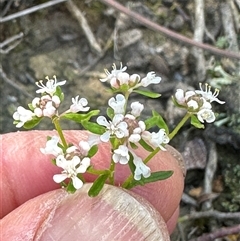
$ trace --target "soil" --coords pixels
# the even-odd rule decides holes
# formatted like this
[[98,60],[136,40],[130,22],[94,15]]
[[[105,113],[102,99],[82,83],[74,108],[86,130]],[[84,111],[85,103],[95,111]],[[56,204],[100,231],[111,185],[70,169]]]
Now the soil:
[[[173,40],[156,31],[151,30],[136,21],[98,1],[74,1],[84,15],[99,45],[102,49],[101,53],[92,47],[79,23],[65,3],[61,3],[2,23],[0,41],[2,43],[1,58],[2,67],[0,88],[1,98],[0,134],[18,131],[12,123],[12,115],[19,105],[26,107],[35,95],[35,82],[48,76],[56,75],[58,80],[68,80],[64,88],[66,104],[61,108],[65,109],[69,105],[73,96],[79,95],[88,99],[91,108],[99,109],[103,112],[110,95],[105,84],[97,80],[105,77],[104,68],[111,70],[112,63],[127,65],[129,73],[137,73],[143,76],[150,71],[155,71],[162,79],[161,84],[149,87],[153,91],[161,93],[161,98],[154,100],[150,100],[134,95],[131,99],[136,99],[145,104],[144,118],[150,116],[152,108],[158,112],[168,121],[171,129],[180,119],[185,114],[172,105],[171,97],[178,88],[189,89],[197,89],[199,82],[208,82],[215,88],[221,89],[219,99],[227,101],[224,105],[216,104],[214,108],[218,114],[216,122],[212,124],[207,124],[204,130],[192,129],[188,123],[180,132],[178,136],[171,144],[181,152],[186,162],[187,173],[184,191],[185,195],[182,199],[180,217],[195,211],[200,212],[209,209],[230,213],[240,212],[240,80],[240,63],[237,59],[215,55],[207,51],[201,51],[196,56],[196,49],[180,41]],[[197,1],[178,0],[146,1],[122,1],[121,4],[164,27],[179,33],[191,39],[195,37],[198,19],[195,15],[195,5]],[[240,47],[240,27],[239,12],[240,8],[239,1],[218,1],[206,0],[204,9],[205,27],[202,41],[207,44],[230,51],[238,52]],[[223,227],[230,227],[240,222],[240,220],[231,218],[219,219],[213,217],[186,220],[180,221],[172,236],[172,240],[189,240]],[[8,6],[8,1],[0,0],[2,18],[47,1],[14,1]],[[240,240],[240,234],[233,234],[217,240]],[[78,125],[71,123],[63,123],[65,129],[80,129]],[[212,160],[212,152],[216,155],[216,166],[215,170],[208,165]],[[21,33],[23,35],[7,45],[5,41]],[[43,122],[36,129],[49,129],[49,123]],[[211,190],[206,193],[205,183],[210,180],[212,186]],[[208,178],[209,172],[214,176]],[[19,39],[19,43],[13,46]]]

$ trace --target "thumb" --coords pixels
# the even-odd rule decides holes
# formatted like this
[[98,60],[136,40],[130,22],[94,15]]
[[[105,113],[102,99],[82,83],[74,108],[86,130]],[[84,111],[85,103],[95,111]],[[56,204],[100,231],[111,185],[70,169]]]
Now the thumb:
[[18,239],[19,240],[81,240],[86,241],[105,240],[133,240],[166,241],[170,240],[165,222],[156,210],[147,202],[142,198],[136,195],[114,186],[105,185],[99,196],[92,198],[87,195],[90,184],[85,184],[82,189],[73,194],[68,194],[62,190],[57,190],[49,192],[28,201],[2,219],[0,224],[3,231],[2,237],[5,241]]

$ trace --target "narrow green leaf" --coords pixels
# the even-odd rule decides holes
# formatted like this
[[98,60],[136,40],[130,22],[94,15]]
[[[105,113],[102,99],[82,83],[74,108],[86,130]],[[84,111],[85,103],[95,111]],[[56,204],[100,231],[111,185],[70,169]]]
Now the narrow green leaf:
[[82,123],[81,123],[85,129],[95,134],[102,135],[105,131],[105,127],[102,126],[96,123],[87,121],[82,121]]
[[146,150],[150,152],[153,152],[155,150],[153,148],[142,139],[139,141],[139,144]]
[[158,122],[158,117],[156,116],[152,116],[154,117],[151,117],[144,121],[146,126],[146,128],[147,130],[155,126],[156,126],[157,120]]
[[168,178],[172,176],[173,172],[174,171],[157,171],[159,172],[155,172],[151,173],[151,176],[147,178],[142,178],[144,182],[144,184],[158,181],[167,179]]
[[169,134],[169,130],[168,126],[161,115],[157,112],[154,110],[153,109],[152,114],[153,116],[158,118],[157,121],[156,125],[161,129],[163,129],[161,128],[165,129],[166,133]]
[[137,90],[133,90],[133,92],[140,94],[147,97],[154,98],[158,98],[162,95],[161,94],[152,92],[150,91],[135,89]]
[[66,188],[67,192],[72,193],[74,193],[76,190],[74,186],[73,187],[72,179],[68,184]]
[[42,116],[41,118],[34,116],[32,120],[31,121],[27,121],[24,125],[23,127],[26,129],[31,129],[39,124],[42,119]]
[[90,119],[92,117],[98,115],[100,111],[98,110],[93,110],[87,113],[65,113],[65,114],[61,116],[61,118],[65,118],[66,119],[71,120],[78,123],[82,123],[82,121],[86,121]]
[[197,128],[202,129],[206,128],[204,126],[198,119],[195,115],[192,115],[191,118],[191,124]]
[[105,183],[109,176],[109,173],[105,174],[103,174],[98,177],[94,182],[90,189],[89,188],[88,194],[90,197],[94,197],[97,196],[102,189]]
[[129,152],[130,158],[128,162],[128,164],[132,174],[134,175],[135,168],[136,168],[133,162],[133,156],[131,152]]
[[62,91],[60,86],[57,86],[56,91],[54,94],[55,96],[56,94],[59,98],[62,103],[64,99],[64,93]]
[[114,110],[112,108],[108,107],[107,110],[107,116],[111,119],[113,119],[114,115]]
[[32,104],[30,103],[29,102],[28,106],[31,111],[34,111],[34,108]]
[[98,145],[93,145],[89,151],[88,153],[88,157],[90,158],[96,154],[98,150]]
[[155,182],[159,181],[164,180],[172,176],[173,172],[174,171],[157,171],[159,172],[155,172],[151,173],[151,176],[147,178],[142,177],[141,180],[138,181],[133,179],[131,183],[129,183],[129,185],[125,188],[130,189],[136,186],[140,185],[142,186],[148,183]]

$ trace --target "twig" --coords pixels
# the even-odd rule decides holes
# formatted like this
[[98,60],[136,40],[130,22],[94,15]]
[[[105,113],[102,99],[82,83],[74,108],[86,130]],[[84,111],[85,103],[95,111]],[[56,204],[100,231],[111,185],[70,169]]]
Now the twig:
[[178,219],[178,222],[184,222],[184,221],[197,219],[204,218],[212,218],[220,220],[231,219],[235,219],[240,221],[240,212],[222,212],[214,210],[208,210],[210,211],[193,212],[189,214],[183,216]]
[[182,201],[187,204],[189,204],[196,207],[198,206],[198,204],[196,200],[185,193],[183,193],[181,200]]
[[[1,43],[0,44],[0,53],[5,54],[9,53],[12,49],[14,49],[22,40],[23,34],[22,32],[18,34],[11,37],[7,39]],[[9,44],[13,42],[13,41],[17,41],[16,42],[9,46],[5,49],[2,48]]]
[[[209,151],[208,159],[205,171],[204,181],[204,185],[203,190],[204,190],[204,194],[212,193],[212,185],[214,176],[216,171],[217,165],[217,156],[216,145],[214,142],[210,141],[208,147],[209,147],[208,151]],[[210,200],[208,200],[203,203],[203,208],[206,209],[210,209],[212,206],[212,201]]]
[[87,66],[83,69],[81,71],[79,74],[79,76],[82,76],[94,66],[104,57],[107,51],[110,47],[112,44],[113,36],[113,32],[107,41],[106,44],[103,49],[100,55],[96,58],[95,57],[95,61],[94,59],[91,64]]
[[232,58],[240,59],[240,54],[238,53],[222,50],[214,47],[210,45],[197,42],[182,35],[174,32],[153,22],[139,14],[128,9],[122,5],[113,0],[99,0],[105,4],[110,6],[122,12],[132,18],[138,21],[143,25],[151,29],[159,32],[169,37],[182,42],[189,45],[204,49],[216,55]]
[[26,91],[23,86],[19,85],[20,84],[16,84],[10,79],[9,79],[3,70],[1,66],[0,67],[0,77],[2,77],[2,78],[5,82],[21,92],[22,93],[28,97],[32,97],[30,98],[34,97]]
[[68,0],[51,0],[53,1],[49,1],[45,3],[41,4],[38,5],[24,10],[7,16],[3,18],[0,18],[0,23],[6,22],[12,20],[29,14],[45,8],[67,1]]
[[239,52],[237,37],[237,35],[234,28],[234,21],[232,15],[231,9],[228,3],[226,2],[227,3],[222,2],[220,6],[221,6],[221,10],[223,26],[224,32],[230,46],[229,47],[232,51]]
[[[204,32],[205,27],[204,8],[204,0],[195,0],[195,18],[194,35],[193,39],[198,42],[203,42]],[[194,55],[196,59],[197,78],[199,82],[203,82],[205,78],[206,74],[205,61],[203,50],[204,49],[194,48],[193,51]]]
[[100,46],[95,38],[95,37],[91,30],[90,26],[89,26],[87,21],[83,14],[77,6],[70,0],[66,3],[68,9],[78,21],[81,26],[88,41],[90,45],[95,52],[100,55],[102,52],[102,50]]
[[224,227],[217,230],[211,233],[205,234],[200,237],[189,240],[190,241],[213,241],[217,239],[228,235],[239,234],[240,232],[240,224],[235,226],[229,227]]
[[6,5],[6,6],[3,10],[0,15],[0,17],[3,17],[8,11],[12,4],[14,0],[9,0]]

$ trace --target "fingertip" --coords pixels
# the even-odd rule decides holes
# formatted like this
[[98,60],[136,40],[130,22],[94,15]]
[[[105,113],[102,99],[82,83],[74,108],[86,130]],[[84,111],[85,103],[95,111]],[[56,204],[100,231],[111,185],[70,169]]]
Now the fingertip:
[[68,194],[61,190],[53,191],[30,200],[8,215],[2,220],[3,236],[4,240],[13,240],[17,237],[27,241],[33,237],[39,240],[48,240],[51,236],[51,240],[75,240],[81,238],[81,240],[125,240],[150,240],[148,241],[159,240],[168,241],[169,237],[166,225],[164,221],[159,214],[153,207],[140,197],[139,200],[134,196],[120,188],[108,185],[105,185],[99,196],[93,198],[89,197],[87,193],[91,184],[85,184],[83,188],[78,191],[74,194]]

